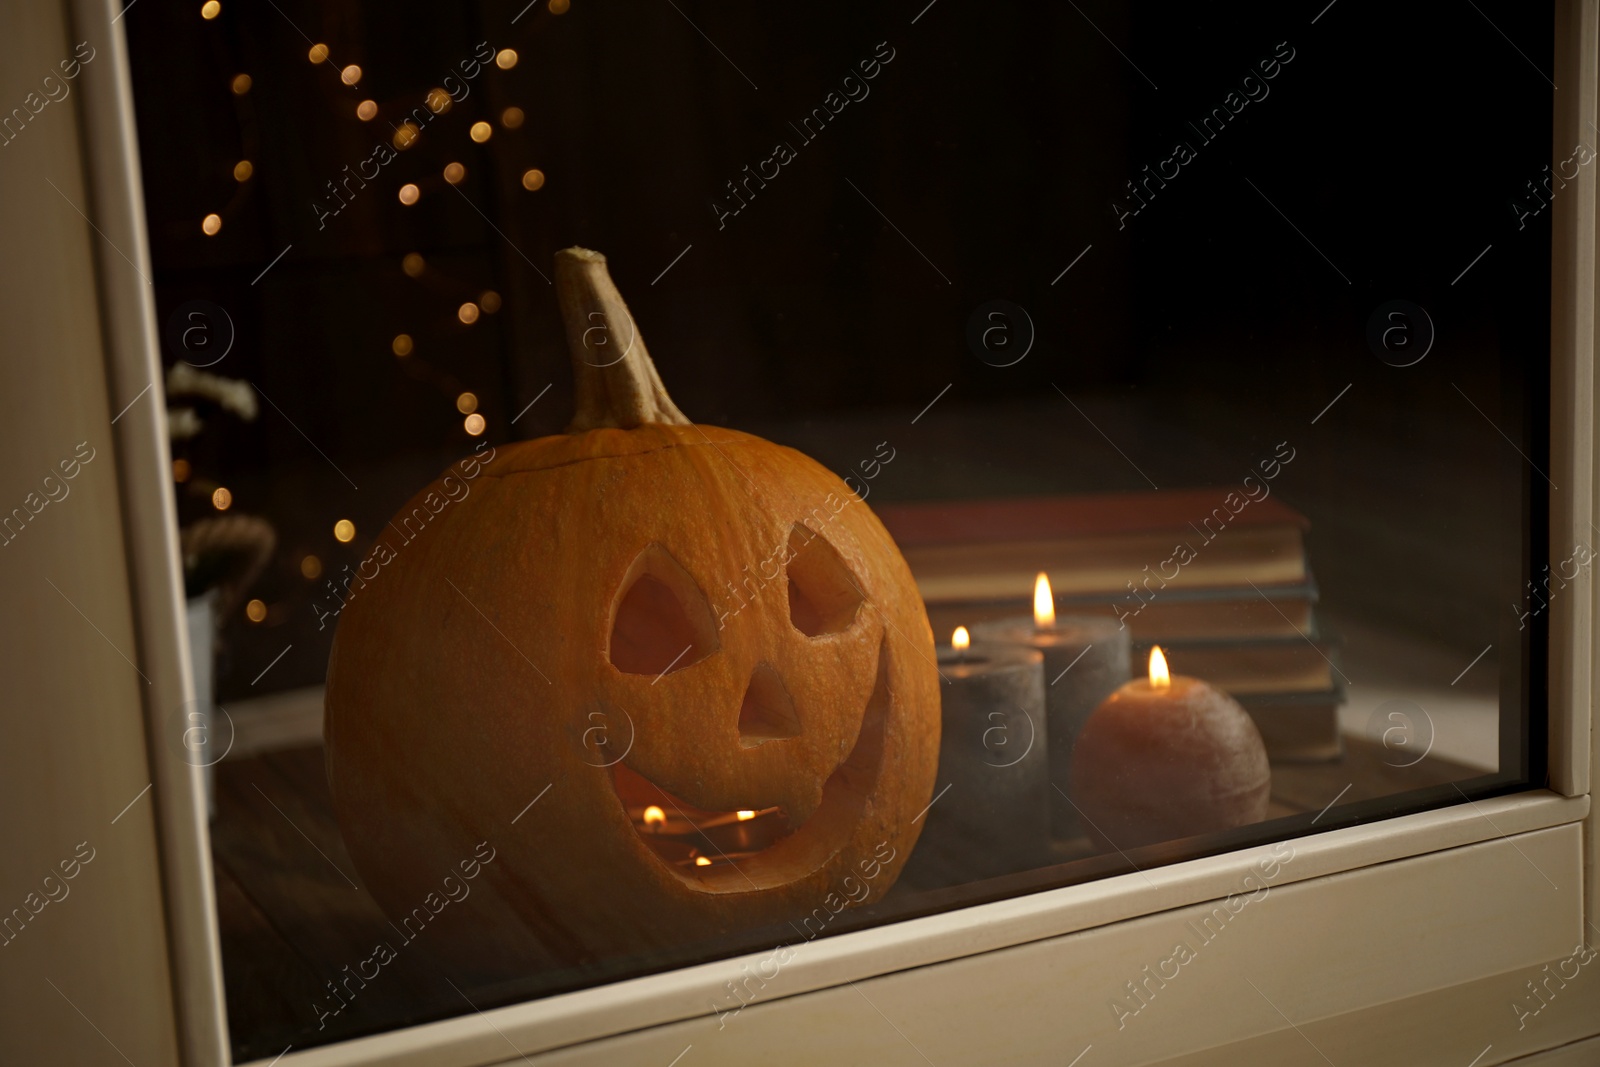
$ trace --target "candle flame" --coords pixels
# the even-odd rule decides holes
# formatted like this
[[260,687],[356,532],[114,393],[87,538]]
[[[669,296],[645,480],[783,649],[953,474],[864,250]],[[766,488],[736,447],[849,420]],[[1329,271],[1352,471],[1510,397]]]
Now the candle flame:
[[695,865],[703,867],[712,865],[712,860],[708,857],[703,855],[699,855],[694,858]]
[[1056,617],[1052,593],[1047,574],[1041,570],[1036,576],[1033,611],[1036,626],[1045,627],[1054,625]]
[[643,820],[647,827],[654,827],[662,825],[666,820],[666,816],[664,811],[661,807],[654,805],[650,805],[643,811]]
[[738,810],[735,817],[740,821],[747,821],[755,818],[757,813],[753,810]]
[[1151,686],[1157,689],[1165,689],[1170,687],[1171,681],[1168,665],[1164,654],[1159,646],[1153,646],[1149,658],[1149,679]]
[[959,626],[954,629],[951,641],[952,647],[958,651],[964,651],[970,647],[970,635],[968,629],[964,626]]

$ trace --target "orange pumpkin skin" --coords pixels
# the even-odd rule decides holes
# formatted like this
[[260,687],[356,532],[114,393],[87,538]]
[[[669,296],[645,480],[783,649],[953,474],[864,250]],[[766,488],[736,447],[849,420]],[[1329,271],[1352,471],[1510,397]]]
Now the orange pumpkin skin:
[[[328,674],[325,732],[330,783],[345,841],[366,885],[396,922],[413,911],[485,841],[494,852],[453,912],[451,938],[460,955],[511,953],[531,938],[556,963],[676,945],[788,920],[803,939],[813,912],[881,898],[911,851],[933,789],[939,742],[939,693],[932,632],[908,568],[878,519],[835,475],[800,453],[733,430],[646,423],[631,429],[597,429],[501,447],[475,480],[442,477],[395,517],[394,532],[420,507],[429,521],[411,542],[392,535],[393,557],[350,598],[339,622]],[[661,860],[642,840],[619,799],[614,759],[695,807],[716,811],[782,806],[796,830],[759,854],[732,866],[685,870]],[[686,609],[700,620],[696,651],[667,674],[628,673],[612,663],[613,620],[641,564],[667,574],[663,553],[689,578]],[[847,621],[848,603],[832,605],[834,631],[808,637],[793,622],[786,572],[807,561],[824,579],[812,599],[850,598],[827,569],[841,563],[862,601]],[[741,705],[758,668],[791,696],[798,734],[753,744],[739,732]]]

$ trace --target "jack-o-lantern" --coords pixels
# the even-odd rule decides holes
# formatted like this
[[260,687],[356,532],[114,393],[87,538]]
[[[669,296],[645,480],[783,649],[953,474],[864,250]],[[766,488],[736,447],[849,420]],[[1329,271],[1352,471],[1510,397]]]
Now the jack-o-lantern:
[[503,447],[456,466],[407,504],[382,536],[390,547],[348,592],[329,665],[325,731],[330,782],[345,841],[369,889],[397,923],[452,909],[451,937],[512,956],[527,942],[556,962],[573,963],[789,921],[801,937],[843,906],[879,898],[890,886],[914,844],[938,763],[939,698],[932,633],[908,568],[880,522],[840,479],[802,454],[744,433],[689,423],[667,396],[600,255],[576,248],[557,254],[557,285],[577,376],[577,415],[567,433]]

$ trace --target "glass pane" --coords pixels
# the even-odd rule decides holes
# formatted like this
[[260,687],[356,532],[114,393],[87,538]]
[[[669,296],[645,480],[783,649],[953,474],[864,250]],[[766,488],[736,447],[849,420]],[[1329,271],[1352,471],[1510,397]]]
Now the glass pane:
[[1502,792],[1542,780],[1546,608],[1592,559],[1586,543],[1547,560],[1550,204],[1594,155],[1587,142],[1550,152],[1553,20],[1540,6],[1497,2],[1426,12],[1349,0],[1290,15],[1281,5],[811,5],[761,10],[723,3],[223,3],[127,11],[179,508],[207,733],[172,733],[210,774],[213,846],[234,1054],[249,1059],[749,951],[766,961],[718,1010],[781,993],[781,966],[818,937]]

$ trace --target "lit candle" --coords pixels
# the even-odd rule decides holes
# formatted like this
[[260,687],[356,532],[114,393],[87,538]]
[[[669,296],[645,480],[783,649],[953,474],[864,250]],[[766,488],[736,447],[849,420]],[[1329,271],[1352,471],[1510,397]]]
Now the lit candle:
[[957,627],[949,644],[936,650],[941,676],[942,733],[934,802],[925,815],[922,831],[902,879],[921,889],[938,888],[1038,867],[1048,860],[1049,773],[1042,654],[1024,647],[997,645],[972,648],[967,627]]
[[1200,679],[1171,675],[1159,645],[1150,652],[1148,677],[1126,682],[1097,707],[1081,731],[1072,756],[1070,795],[1085,817],[1091,837],[1104,848],[1125,849],[1217,831],[1261,821],[1266,817],[1270,788],[1270,770],[1266,750],[1253,720],[1234,699]]
[[622,765],[614,771],[617,790],[632,823],[642,842],[664,860],[686,870],[723,866],[750,857],[790,833],[789,819],[781,807],[715,812],[697,809],[665,793]]
[[1042,654],[1049,753],[1051,832],[1058,839],[1073,838],[1084,831],[1065,793],[1069,789],[1071,755],[1077,734],[1097,704],[1131,676],[1131,633],[1111,618],[1057,617],[1047,574],[1040,572],[1035,581],[1033,618],[1009,618],[973,625],[974,646],[983,649],[999,644],[1031,647]]

